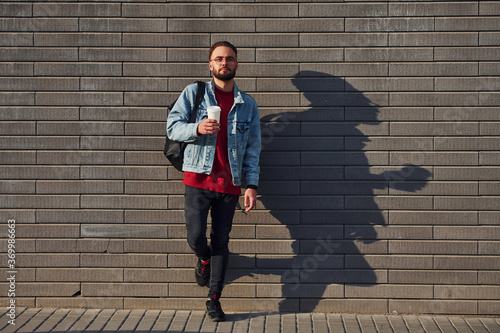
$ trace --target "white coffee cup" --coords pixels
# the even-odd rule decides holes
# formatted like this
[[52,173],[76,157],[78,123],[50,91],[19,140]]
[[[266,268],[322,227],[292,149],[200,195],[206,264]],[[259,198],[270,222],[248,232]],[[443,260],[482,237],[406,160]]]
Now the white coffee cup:
[[218,106],[208,106],[207,110],[208,114],[208,119],[215,119],[218,123],[220,122],[220,118],[221,108]]

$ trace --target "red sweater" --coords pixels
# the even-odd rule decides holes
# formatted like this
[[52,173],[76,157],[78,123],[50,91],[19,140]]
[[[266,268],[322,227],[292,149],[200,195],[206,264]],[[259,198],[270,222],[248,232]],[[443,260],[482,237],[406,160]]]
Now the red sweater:
[[234,92],[225,92],[216,88],[215,93],[216,99],[220,108],[221,106],[220,127],[218,134],[217,132],[216,151],[212,171],[210,175],[188,172],[184,172],[184,184],[190,186],[222,193],[238,195],[241,193],[241,187],[233,185],[228,155],[227,118],[234,102]]

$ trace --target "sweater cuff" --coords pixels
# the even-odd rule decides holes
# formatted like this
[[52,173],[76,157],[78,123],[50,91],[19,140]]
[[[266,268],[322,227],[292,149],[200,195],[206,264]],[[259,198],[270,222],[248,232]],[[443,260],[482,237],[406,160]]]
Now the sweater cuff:
[[256,190],[258,189],[258,186],[254,185],[247,185],[247,189],[248,188]]

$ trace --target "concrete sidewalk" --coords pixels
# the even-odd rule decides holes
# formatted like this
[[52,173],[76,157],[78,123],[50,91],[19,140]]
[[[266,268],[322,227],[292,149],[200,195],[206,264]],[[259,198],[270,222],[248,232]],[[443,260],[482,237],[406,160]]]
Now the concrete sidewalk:
[[483,333],[500,333],[500,317],[485,317],[388,315],[360,315],[309,313],[286,314],[272,313],[227,313],[225,322],[213,323],[206,318],[204,311],[158,310],[125,310],[103,309],[60,309],[38,308],[17,308],[15,325],[9,324],[7,308],[0,308],[0,332],[26,332],[30,333],[41,332],[163,332],[252,332],[277,332],[290,333],[297,332],[332,333],[353,332],[363,333],[367,332],[378,333],[392,332],[397,333],[451,332],[468,333],[474,332]]

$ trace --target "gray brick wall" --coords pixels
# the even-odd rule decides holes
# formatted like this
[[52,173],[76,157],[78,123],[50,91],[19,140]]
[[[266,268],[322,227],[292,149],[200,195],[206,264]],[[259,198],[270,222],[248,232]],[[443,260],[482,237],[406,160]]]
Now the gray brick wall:
[[500,4],[495,1],[292,1],[221,1],[119,2],[112,0],[106,3],[30,2],[0,2],[0,225],[1,237],[0,306],[8,305],[7,260],[7,221],[16,220],[16,301],[18,306],[43,307],[202,309],[206,289],[196,286],[192,270],[195,260],[184,239],[182,174],[169,166],[162,154],[167,107],[188,82],[209,77],[206,51],[213,41],[229,40],[239,48],[238,86],[253,95],[260,107],[263,140],[262,177],[257,210],[247,215],[237,212],[232,233],[230,267],[224,297],[226,311],[311,311],[373,313],[499,314],[500,308],[500,153]]

